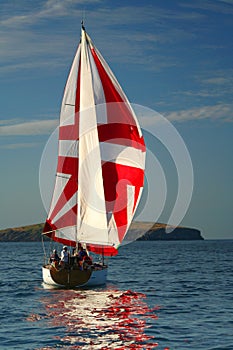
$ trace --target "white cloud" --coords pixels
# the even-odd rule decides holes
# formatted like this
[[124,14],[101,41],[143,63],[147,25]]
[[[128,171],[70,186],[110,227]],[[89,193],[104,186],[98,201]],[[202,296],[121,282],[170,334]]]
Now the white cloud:
[[[193,35],[192,31],[188,32],[184,28],[164,26],[164,22],[177,20],[194,21],[202,18],[203,14],[187,11],[173,11],[169,9],[160,8],[154,5],[137,6],[133,4],[129,6],[108,6],[105,2],[96,0],[49,0],[45,2],[35,1],[31,4],[27,2],[23,2],[22,6],[12,5],[6,1],[4,15],[2,16],[0,33],[1,53],[0,61],[1,65],[1,73],[6,73],[38,67],[53,69],[67,60],[67,52],[74,50],[79,39],[79,26],[77,20],[81,20],[83,16],[83,5],[92,5],[91,10],[88,6],[87,20],[89,31],[98,37],[98,45],[103,51],[110,52],[112,61],[124,63],[134,63],[143,65],[145,69],[158,70],[162,67],[172,66],[174,62],[172,57],[162,57],[158,50],[158,44],[166,44],[191,39]],[[149,30],[142,33],[137,26],[148,25]],[[145,55],[146,61],[150,64],[145,64]]]
[[224,71],[217,72],[211,76],[207,77],[203,77],[200,81],[200,83],[204,85],[208,90],[211,89],[219,91],[219,95],[226,94],[232,94],[233,90],[233,74],[232,76],[233,70],[231,69],[227,69]]
[[219,13],[230,15],[233,14],[233,8],[231,5],[233,4],[232,0],[204,0],[206,1],[200,0],[195,0],[197,1],[188,2],[184,2],[179,5],[183,6],[185,8],[190,8],[195,9],[206,10],[214,12]]
[[217,104],[217,105],[198,107],[200,108],[194,108],[187,110],[176,111],[168,113],[165,113],[165,116],[168,120],[177,122],[201,120],[207,119],[212,120],[220,120],[229,122],[233,122],[233,112],[232,114],[233,106],[230,104]]
[[33,148],[39,146],[37,145],[42,145],[39,143],[15,143],[11,144],[8,144],[0,145],[0,149],[6,149],[13,150],[18,149]]
[[211,98],[215,101],[217,100],[222,103],[228,103],[232,101],[233,87],[233,69],[222,69],[211,71],[213,70],[207,70],[203,72],[199,72],[199,74],[192,77],[194,82],[193,86],[191,85],[192,89],[187,89],[175,91],[172,94],[173,98],[179,99],[181,95],[182,96],[193,98],[199,98],[198,105],[202,99]]
[[[197,108],[192,108],[185,110],[179,110],[171,112],[163,113],[163,116],[172,122],[182,122],[202,120],[219,120],[225,122],[233,122],[233,104],[217,104],[210,106],[210,105]],[[53,132],[58,125],[58,121],[49,119],[47,120],[37,120],[29,122],[20,122],[15,119],[10,120],[1,120],[0,127],[0,136],[26,136],[47,135]],[[153,111],[149,109],[147,114],[138,116],[140,123],[142,127],[146,127],[153,126],[157,120]],[[2,148],[17,148],[18,143],[11,146],[7,145],[2,146]],[[22,144],[22,147],[27,147],[28,144]]]
[[[218,104],[216,105],[208,106],[204,106],[197,108],[192,108],[185,110],[179,110],[171,112],[163,113],[163,116],[168,120],[172,122],[185,122],[201,120],[213,120],[211,121],[218,120],[224,122],[233,122],[233,105],[229,104]],[[139,122],[143,128],[151,127],[156,126],[158,122],[157,113],[152,110],[148,110],[144,115],[138,115]]]
[[19,121],[18,119],[10,119],[12,120],[8,119],[0,119],[0,126],[5,125],[17,124]]
[[49,134],[54,131],[58,124],[58,120],[44,120],[40,121],[36,120],[36,121],[27,122],[23,122],[14,124],[11,124],[8,120],[9,124],[8,125],[0,126],[0,135],[3,136],[19,136],[40,135],[45,135]]
[[[38,1],[34,1],[29,5],[28,1],[24,1],[22,0],[18,8],[15,3],[5,2],[4,6],[5,10],[0,22],[1,26],[10,27],[23,27],[37,23],[42,20],[51,18],[53,19],[61,17],[71,16],[71,14],[74,14],[74,8],[84,4],[88,4],[89,3],[94,4],[100,2],[100,0],[48,0],[44,2]],[[79,12],[82,14],[82,10],[80,8]]]

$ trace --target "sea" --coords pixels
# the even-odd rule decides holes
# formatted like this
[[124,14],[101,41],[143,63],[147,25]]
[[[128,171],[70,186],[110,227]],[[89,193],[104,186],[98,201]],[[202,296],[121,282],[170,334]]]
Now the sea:
[[43,250],[40,242],[0,242],[1,257],[0,300],[0,349],[33,349],[40,350],[54,349],[113,350],[136,349],[186,350],[190,349],[221,350],[233,350],[233,240],[205,240],[203,241],[146,241],[137,242],[121,247],[117,256],[109,260],[109,268],[107,284],[101,287],[89,289],[52,289],[43,285],[41,271],[43,260]]

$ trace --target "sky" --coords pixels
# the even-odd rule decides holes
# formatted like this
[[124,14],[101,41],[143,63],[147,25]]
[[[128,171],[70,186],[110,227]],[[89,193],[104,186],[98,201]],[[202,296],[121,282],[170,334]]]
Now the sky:
[[[192,163],[193,175],[193,190],[190,204],[182,220],[181,225],[198,228],[206,239],[233,239],[233,214],[232,209],[233,187],[233,114],[232,110],[233,76],[233,0],[179,0],[134,1],[92,0],[54,0],[14,1],[2,0],[0,11],[0,97],[0,155],[1,159],[0,186],[0,228],[14,227],[43,222],[47,218],[40,194],[39,179],[40,162],[45,145],[57,125],[63,91],[69,69],[80,38],[80,23],[84,18],[86,30],[110,66],[131,102],[160,114],[174,126],[171,137],[177,131],[185,144]],[[152,201],[140,220],[168,222],[179,191],[186,195],[192,188],[192,178],[185,176],[190,188],[185,187],[184,182],[179,183],[179,174],[188,169],[183,153],[174,155],[167,145],[170,141],[167,134],[165,144],[152,136],[158,134],[157,126],[149,111],[147,118],[139,118],[151,156],[147,160],[147,180],[150,184]],[[159,196],[159,189],[165,177],[167,190]],[[160,215],[155,214],[155,207],[164,202]],[[176,157],[180,158],[178,168]],[[145,193],[143,203],[148,199]]]

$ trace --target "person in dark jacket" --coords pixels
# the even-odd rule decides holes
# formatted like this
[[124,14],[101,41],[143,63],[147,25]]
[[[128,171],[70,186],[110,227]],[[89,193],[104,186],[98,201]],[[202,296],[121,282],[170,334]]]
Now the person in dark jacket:
[[59,263],[60,259],[57,253],[56,249],[54,249],[53,252],[50,257],[50,263],[55,265],[56,267]]

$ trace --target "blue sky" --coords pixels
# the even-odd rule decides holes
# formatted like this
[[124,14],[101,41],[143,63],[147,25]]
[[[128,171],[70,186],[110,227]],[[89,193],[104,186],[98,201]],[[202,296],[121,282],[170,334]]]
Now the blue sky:
[[[80,37],[80,21],[84,18],[87,31],[109,64],[131,102],[145,106],[162,114],[173,124],[182,137],[189,151],[193,163],[194,179],[194,189],[190,207],[181,224],[201,229],[205,238],[233,238],[233,216],[232,209],[233,187],[232,151],[233,147],[233,115],[232,111],[233,75],[233,47],[232,43],[233,25],[233,0],[159,1],[127,1],[75,0],[13,1],[1,0],[0,43],[1,47],[0,64],[1,81],[0,86],[1,97],[0,112],[0,144],[1,168],[0,201],[1,205],[0,228],[12,227],[42,222],[47,218],[40,196],[39,185],[39,165],[44,146],[57,123],[62,95],[69,68]],[[158,221],[167,222],[176,193],[175,168],[167,161],[161,161],[167,179],[168,197],[165,208]],[[161,158],[164,152],[154,145],[153,151]],[[147,213],[147,220],[153,221],[153,209]],[[156,126],[150,125],[151,131]]]

